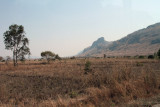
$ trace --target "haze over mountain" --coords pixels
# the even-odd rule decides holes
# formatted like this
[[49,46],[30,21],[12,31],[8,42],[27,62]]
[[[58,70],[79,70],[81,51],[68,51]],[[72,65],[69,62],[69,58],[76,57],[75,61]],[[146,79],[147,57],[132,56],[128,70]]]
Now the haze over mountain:
[[108,56],[129,56],[142,55],[146,55],[153,54],[156,52],[157,52],[160,47],[160,23],[156,23],[156,24],[148,26],[148,27],[137,31],[132,33],[121,39],[116,41],[111,42],[105,41],[103,37],[100,38],[92,44],[93,45],[83,50],[84,51],[77,56],[79,56],[83,57],[96,56],[103,56],[103,54],[106,54]]

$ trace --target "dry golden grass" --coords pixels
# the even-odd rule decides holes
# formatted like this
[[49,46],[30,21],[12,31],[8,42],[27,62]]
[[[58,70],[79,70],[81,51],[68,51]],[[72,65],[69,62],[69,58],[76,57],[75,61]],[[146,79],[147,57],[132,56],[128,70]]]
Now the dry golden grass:
[[[25,63],[20,63],[18,67],[13,67],[10,61],[10,65],[5,65],[4,63],[0,63],[0,106],[9,107],[9,106],[16,107],[26,107],[30,106],[37,107],[83,107],[85,106],[90,107],[96,107],[125,106],[136,100],[140,99],[149,98],[156,95],[160,94],[160,60],[136,59],[96,59],[92,58],[92,59],[64,59],[60,61],[55,61],[47,64],[42,61],[28,61],[24,64]],[[84,69],[85,67],[85,62],[88,60],[91,62],[91,70],[86,74]],[[143,105],[138,104],[142,107]]]

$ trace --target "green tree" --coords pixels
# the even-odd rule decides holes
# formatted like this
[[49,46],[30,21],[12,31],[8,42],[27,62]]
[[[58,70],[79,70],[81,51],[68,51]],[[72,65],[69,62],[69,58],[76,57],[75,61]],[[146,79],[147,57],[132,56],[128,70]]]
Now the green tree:
[[4,36],[5,49],[6,48],[8,50],[12,50],[13,52],[13,58],[14,66],[17,66],[18,64],[17,60],[23,56],[28,55],[30,54],[30,50],[28,46],[29,45],[29,41],[27,37],[25,35],[24,27],[21,25],[14,24],[10,26],[9,25],[9,30],[6,31],[3,36]]
[[41,56],[47,60],[48,62],[49,63],[51,59],[52,59],[56,56],[55,55],[53,52],[49,51],[44,51],[46,52],[43,52],[42,51]]

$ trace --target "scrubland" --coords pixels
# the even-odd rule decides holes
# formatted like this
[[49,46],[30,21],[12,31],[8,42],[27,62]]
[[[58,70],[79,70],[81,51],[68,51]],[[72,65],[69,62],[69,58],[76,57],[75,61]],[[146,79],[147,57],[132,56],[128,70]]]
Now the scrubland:
[[[0,106],[9,107],[72,107],[130,107],[139,107],[144,106],[148,107],[152,105],[160,103],[160,60],[138,59],[113,58],[99,59],[91,58],[89,59],[66,59],[53,61],[48,64],[43,61],[27,61],[24,63],[19,63],[18,67],[13,67],[12,62],[7,65],[4,63],[0,63]],[[91,64],[89,70],[85,70],[85,64],[88,60]]]

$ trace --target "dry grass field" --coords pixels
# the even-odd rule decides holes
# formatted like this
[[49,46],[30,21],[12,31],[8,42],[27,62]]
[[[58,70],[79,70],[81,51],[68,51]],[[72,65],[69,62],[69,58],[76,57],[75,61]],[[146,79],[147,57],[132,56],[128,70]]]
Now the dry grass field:
[[[118,59],[114,58],[98,59],[90,58],[92,59],[64,59],[60,61],[54,61],[49,64],[44,63],[44,61],[26,61],[26,63],[19,63],[18,67],[14,67],[11,63],[7,65],[4,63],[0,63],[0,106],[9,107],[118,107],[144,107],[142,106],[149,107],[160,102],[160,60],[138,59]],[[84,70],[86,61],[90,61],[91,65],[89,70]]]

